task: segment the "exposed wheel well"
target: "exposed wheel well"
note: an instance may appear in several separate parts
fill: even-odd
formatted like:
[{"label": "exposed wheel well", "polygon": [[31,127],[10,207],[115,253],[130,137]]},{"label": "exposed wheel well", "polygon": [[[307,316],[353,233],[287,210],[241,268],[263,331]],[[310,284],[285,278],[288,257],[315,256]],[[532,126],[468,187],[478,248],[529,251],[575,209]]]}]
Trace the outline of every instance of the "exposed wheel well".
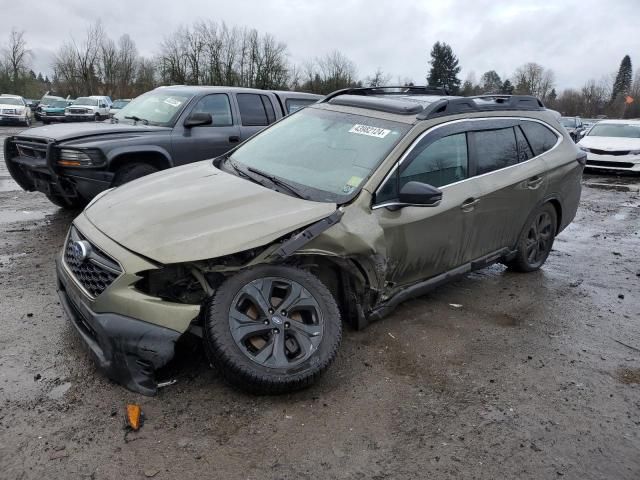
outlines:
[{"label": "exposed wheel well", "polygon": [[127,164],[138,163],[146,163],[160,170],[172,167],[169,161],[163,154],[156,152],[132,152],[119,155],[110,162],[110,171],[116,171]]},{"label": "exposed wheel well", "polygon": [[562,208],[560,202],[556,199],[552,199],[548,202],[552,204],[556,212],[557,221],[556,230],[556,234],[560,232],[560,227],[562,224]]}]

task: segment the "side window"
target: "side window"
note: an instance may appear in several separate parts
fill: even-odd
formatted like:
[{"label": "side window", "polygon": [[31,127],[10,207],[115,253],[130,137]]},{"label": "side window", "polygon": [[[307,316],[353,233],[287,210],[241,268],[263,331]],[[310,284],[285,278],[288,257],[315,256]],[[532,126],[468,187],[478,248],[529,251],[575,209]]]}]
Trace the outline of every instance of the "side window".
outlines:
[{"label": "side window", "polygon": [[530,146],[527,140],[519,126],[516,126],[515,129],[517,146],[518,148],[518,161],[522,162],[526,161],[530,159],[534,156]]},{"label": "side window", "polygon": [[265,109],[267,114],[268,123],[270,124],[274,122],[275,120],[275,113],[273,105],[269,97],[265,95],[261,95],[261,98]]},{"label": "side window", "polygon": [[286,105],[287,113],[290,114],[295,112],[311,104],[316,103],[317,100],[311,99],[286,99]]},{"label": "side window", "polygon": [[237,99],[243,126],[265,126],[269,124],[266,110],[263,102],[261,98],[263,96],[256,94],[237,94]]},{"label": "side window", "polygon": [[558,137],[548,128],[538,122],[528,121],[522,121],[521,127],[529,142],[533,150],[535,156],[539,155],[551,149],[556,144]]},{"label": "side window", "polygon": [[518,151],[515,138],[514,129],[510,128],[474,132],[477,175],[479,175],[507,167],[518,163]]},{"label": "side window", "polygon": [[223,126],[231,126],[233,123],[230,104],[228,96],[225,94],[212,94],[204,97],[198,101],[192,112],[193,113],[209,113],[212,117],[212,127]]},{"label": "side window", "polygon": [[396,171],[381,187],[376,194],[376,204],[391,200],[396,199],[401,188],[407,183],[413,181],[430,184],[435,187],[440,187],[468,178],[468,154],[466,133],[458,133],[430,142],[429,138],[420,141],[406,158],[400,168],[400,172]]}]

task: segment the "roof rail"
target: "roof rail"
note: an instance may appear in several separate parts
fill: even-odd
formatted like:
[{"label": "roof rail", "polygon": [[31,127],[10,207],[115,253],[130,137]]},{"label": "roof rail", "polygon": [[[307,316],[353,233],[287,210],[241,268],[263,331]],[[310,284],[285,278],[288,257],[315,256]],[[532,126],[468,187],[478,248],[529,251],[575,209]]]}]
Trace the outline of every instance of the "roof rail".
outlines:
[{"label": "roof rail", "polygon": [[321,102],[322,103],[326,102],[338,96],[345,95],[430,95],[437,95],[446,96],[450,94],[445,87],[423,86],[385,86],[383,87],[360,87],[348,88],[337,90],[327,95]]},{"label": "roof rail", "polygon": [[463,113],[468,113],[490,111],[502,111],[525,110],[538,111],[546,109],[544,105],[537,97],[525,95],[480,95],[482,96],[465,97],[449,99],[442,99],[433,103],[425,108],[416,118],[418,120],[424,120],[438,117]]}]

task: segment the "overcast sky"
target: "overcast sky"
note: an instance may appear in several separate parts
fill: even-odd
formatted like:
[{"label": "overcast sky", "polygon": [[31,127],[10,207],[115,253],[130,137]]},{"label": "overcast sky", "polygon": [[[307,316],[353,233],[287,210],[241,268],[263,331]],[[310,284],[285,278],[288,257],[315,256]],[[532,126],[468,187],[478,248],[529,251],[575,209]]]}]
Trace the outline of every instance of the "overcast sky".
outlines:
[{"label": "overcast sky", "polygon": [[0,43],[5,43],[12,27],[25,31],[35,70],[50,74],[53,56],[59,45],[72,36],[80,40],[87,25],[100,19],[109,35],[115,40],[124,33],[130,33],[142,55],[150,56],[157,52],[163,36],[180,26],[202,19],[225,21],[228,25],[247,26],[272,35],[287,44],[291,62],[298,64],[337,49],[355,62],[360,79],[372,74],[378,67],[393,75],[393,80],[410,78],[417,84],[423,84],[428,70],[428,53],[433,43],[438,40],[450,43],[462,66],[461,80],[474,71],[477,79],[487,70],[494,69],[503,77],[510,76],[517,66],[532,61],[554,70],[558,88],[579,87],[589,78],[599,79],[616,71],[623,56],[629,53],[634,66],[640,66],[640,0],[429,0],[328,0],[316,1],[256,0],[0,0]]}]

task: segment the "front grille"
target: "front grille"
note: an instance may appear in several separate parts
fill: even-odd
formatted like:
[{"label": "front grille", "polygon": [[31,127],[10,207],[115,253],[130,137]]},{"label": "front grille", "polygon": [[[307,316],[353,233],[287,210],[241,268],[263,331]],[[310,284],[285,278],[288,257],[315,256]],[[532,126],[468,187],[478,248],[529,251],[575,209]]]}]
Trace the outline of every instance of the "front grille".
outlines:
[{"label": "front grille", "polygon": [[116,261],[85,238],[76,228],[72,226],[65,246],[64,255],[64,259],[66,264],[76,279],[92,297],[97,297],[122,273],[122,269]]},{"label": "front grille", "polygon": [[587,160],[587,166],[613,167],[616,168],[633,168],[635,164],[627,162],[608,161],[592,160]]},{"label": "front grille", "polygon": [[590,152],[598,155],[602,155],[621,156],[627,155],[631,152],[629,151],[608,151],[606,150],[592,149],[593,148],[589,149]]},{"label": "front grille", "polygon": [[14,141],[14,143],[20,155],[20,156],[41,159],[46,158],[47,148],[47,144],[46,140],[34,138],[22,137],[17,137]]},{"label": "front grille", "polygon": [[85,114],[89,112],[85,109],[69,109],[69,112],[72,114]]},{"label": "front grille", "polygon": [[15,115],[16,113],[16,109],[2,109],[2,114],[8,114]]}]

